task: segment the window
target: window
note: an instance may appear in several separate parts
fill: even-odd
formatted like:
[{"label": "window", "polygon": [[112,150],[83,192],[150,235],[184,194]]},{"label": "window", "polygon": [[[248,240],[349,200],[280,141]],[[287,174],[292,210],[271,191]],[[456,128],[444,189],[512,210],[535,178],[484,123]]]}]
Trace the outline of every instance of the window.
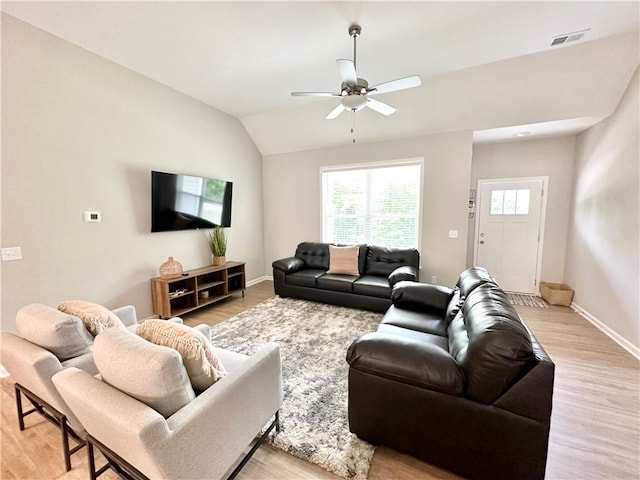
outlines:
[{"label": "window", "polygon": [[530,190],[528,189],[512,190],[493,190],[491,193],[491,202],[490,215],[527,215],[529,212],[529,206]]},{"label": "window", "polygon": [[420,221],[421,176],[422,161],[415,162],[375,165],[342,169],[325,169],[321,171],[322,183],[323,241],[331,243],[344,244],[366,243],[398,248],[418,248]]}]

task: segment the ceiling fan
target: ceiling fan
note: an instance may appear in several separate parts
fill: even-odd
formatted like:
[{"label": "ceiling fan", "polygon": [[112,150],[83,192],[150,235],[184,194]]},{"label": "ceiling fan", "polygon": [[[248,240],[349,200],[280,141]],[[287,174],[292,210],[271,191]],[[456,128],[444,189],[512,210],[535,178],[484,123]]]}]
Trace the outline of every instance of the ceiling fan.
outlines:
[{"label": "ceiling fan", "polygon": [[337,65],[342,81],[340,93],[320,92],[291,92],[291,96],[337,97],[341,98],[340,104],[328,114],[325,118],[330,120],[335,118],[345,110],[355,112],[367,107],[386,116],[393,114],[396,109],[382,102],[369,98],[371,96],[421,86],[421,76],[415,75],[383,83],[370,87],[365,79],[359,78],[356,72],[356,42],[361,32],[361,27],[357,25],[351,25],[348,30],[350,35],[353,39],[353,61],[348,59],[336,59]]}]

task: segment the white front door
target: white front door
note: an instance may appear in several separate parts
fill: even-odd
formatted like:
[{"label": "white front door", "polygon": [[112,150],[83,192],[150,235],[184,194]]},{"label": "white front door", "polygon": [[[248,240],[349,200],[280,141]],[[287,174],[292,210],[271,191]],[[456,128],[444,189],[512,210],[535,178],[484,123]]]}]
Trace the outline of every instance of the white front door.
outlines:
[{"label": "white front door", "polygon": [[546,178],[537,178],[498,180],[480,180],[478,186],[478,212],[476,228],[474,261],[476,265],[486,268],[505,291],[526,293],[537,293],[539,272],[539,260],[541,256],[541,249],[543,206],[543,194]]}]

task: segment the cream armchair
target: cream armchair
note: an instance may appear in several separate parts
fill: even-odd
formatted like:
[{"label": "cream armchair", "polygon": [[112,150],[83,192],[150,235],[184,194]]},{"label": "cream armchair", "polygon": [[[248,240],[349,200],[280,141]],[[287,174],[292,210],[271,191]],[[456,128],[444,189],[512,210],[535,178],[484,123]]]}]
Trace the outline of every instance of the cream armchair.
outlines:
[{"label": "cream armchair", "polygon": [[[221,349],[213,348],[228,373],[197,396],[190,394],[191,387],[180,354],[170,348],[156,345],[126,332],[112,329],[95,337],[94,353],[104,381],[76,368],[65,369],[54,375],[53,382],[69,407],[86,428],[89,451],[90,473],[92,479],[110,467],[119,472],[124,471],[134,478],[173,479],[179,478],[202,479],[233,478],[273,428],[279,429],[278,411],[282,402],[281,368],[279,346],[273,342],[263,345],[254,355],[248,356]],[[93,446],[104,454],[109,463],[97,472],[93,461]],[[270,420],[269,425],[245,458],[231,471],[243,453]],[[117,389],[106,381],[109,376],[120,381]],[[160,401],[162,408],[153,408],[146,404]],[[136,395],[124,393],[128,388],[135,389]]]},{"label": "cream armchair", "polygon": [[[66,404],[51,381],[52,376],[65,368],[75,367],[92,375],[99,373],[94,363],[92,350],[93,338],[79,318],[61,312],[50,306],[39,304],[30,304],[20,309],[16,316],[16,325],[22,336],[7,332],[0,332],[0,362],[10,374],[10,379],[14,383],[18,421],[21,432],[25,429],[24,418],[33,413],[38,413],[59,427],[62,433],[63,454],[66,471],[71,470],[71,455],[84,446],[84,429],[81,423]],[[129,329],[135,330],[138,324],[135,307],[128,304],[112,311]],[[25,411],[22,398],[24,395],[29,401],[32,407]],[[69,436],[75,440],[76,445],[71,448]],[[181,319],[174,317],[173,322],[182,323]]]}]

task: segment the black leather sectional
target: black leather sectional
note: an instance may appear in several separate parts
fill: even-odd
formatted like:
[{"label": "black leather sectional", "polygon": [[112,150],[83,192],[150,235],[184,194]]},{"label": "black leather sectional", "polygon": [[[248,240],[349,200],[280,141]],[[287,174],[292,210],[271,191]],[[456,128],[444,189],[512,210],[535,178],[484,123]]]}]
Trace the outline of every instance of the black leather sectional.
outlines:
[{"label": "black leather sectional", "polygon": [[275,293],[283,297],[292,297],[374,311],[385,312],[391,304],[391,288],[400,281],[419,281],[419,252],[414,249],[395,249],[369,245],[359,245],[358,264],[359,276],[328,274],[330,258],[328,243],[303,242],[298,245],[295,256],[274,261],[272,265]]},{"label": "black leather sectional", "polygon": [[554,364],[511,305],[503,291],[484,269],[476,267],[462,273],[455,289],[434,285],[405,282],[396,283],[392,292],[393,304],[384,316],[376,332],[367,333],[354,341],[347,353],[349,368],[349,393],[348,410],[350,429],[361,438],[374,444],[383,444],[470,479],[528,479],[541,480],[545,474],[554,380]]}]

